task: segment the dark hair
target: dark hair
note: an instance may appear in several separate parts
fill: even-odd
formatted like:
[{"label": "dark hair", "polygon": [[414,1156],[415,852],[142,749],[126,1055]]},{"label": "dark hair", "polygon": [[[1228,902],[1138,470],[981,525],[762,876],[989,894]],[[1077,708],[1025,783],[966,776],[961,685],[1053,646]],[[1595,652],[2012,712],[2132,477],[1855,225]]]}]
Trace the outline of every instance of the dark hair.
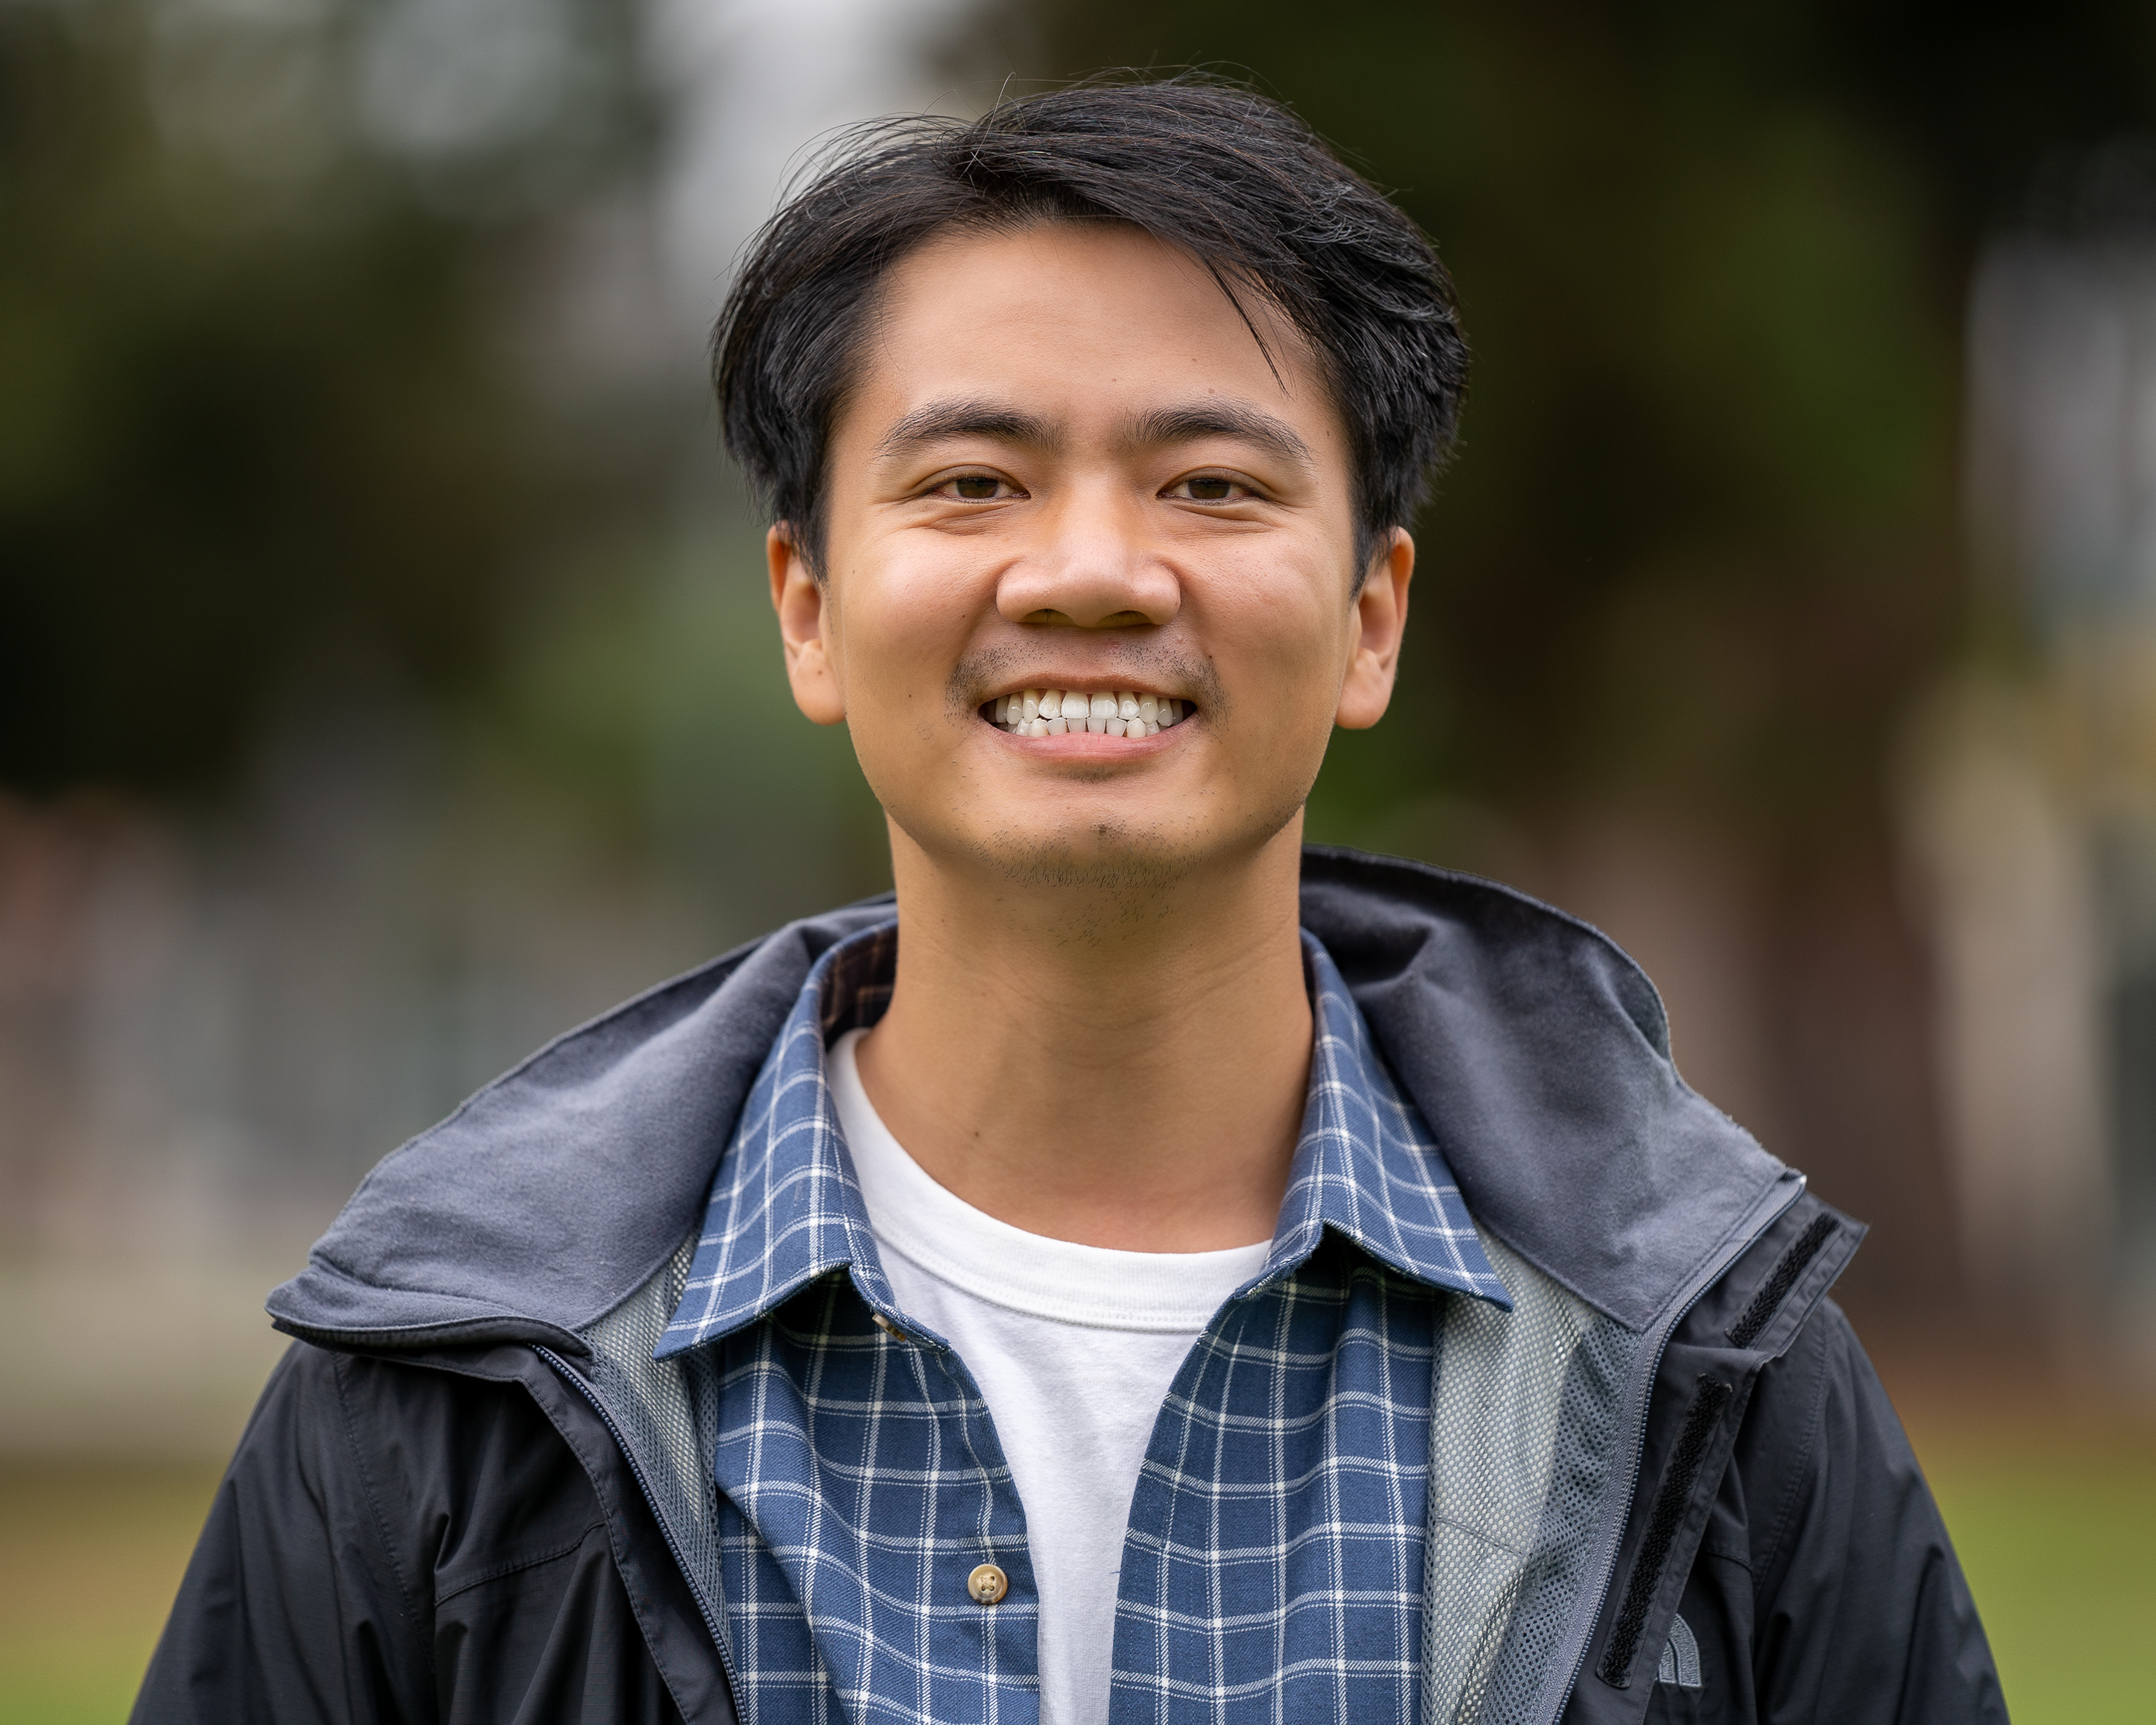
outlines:
[{"label": "dark hair", "polygon": [[716,325],[713,363],[725,441],[773,518],[793,523],[809,565],[820,569],[825,445],[849,384],[852,357],[884,273],[925,240],[953,229],[1009,230],[1048,220],[1127,223],[1199,259],[1242,308],[1239,289],[1263,293],[1308,341],[1328,377],[1351,444],[1358,571],[1366,569],[1380,533],[1409,519],[1454,439],[1468,361],[1450,281],[1428,242],[1407,217],[1337,159],[1296,115],[1244,87],[1189,74],[1150,83],[1088,82],[999,105],[974,122],[927,116],[854,127],[758,236]]}]

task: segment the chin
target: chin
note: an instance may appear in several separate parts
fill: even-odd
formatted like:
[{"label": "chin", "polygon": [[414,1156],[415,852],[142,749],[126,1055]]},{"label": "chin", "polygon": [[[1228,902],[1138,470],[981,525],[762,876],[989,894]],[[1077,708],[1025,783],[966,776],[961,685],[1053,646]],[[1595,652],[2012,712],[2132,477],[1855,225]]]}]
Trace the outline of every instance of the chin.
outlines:
[{"label": "chin", "polygon": [[1207,860],[1204,851],[1158,834],[1136,834],[1124,828],[1093,829],[1078,835],[1034,835],[1008,831],[991,834],[967,847],[977,864],[985,865],[1011,884],[1029,887],[1103,892],[1156,890],[1184,878]]}]

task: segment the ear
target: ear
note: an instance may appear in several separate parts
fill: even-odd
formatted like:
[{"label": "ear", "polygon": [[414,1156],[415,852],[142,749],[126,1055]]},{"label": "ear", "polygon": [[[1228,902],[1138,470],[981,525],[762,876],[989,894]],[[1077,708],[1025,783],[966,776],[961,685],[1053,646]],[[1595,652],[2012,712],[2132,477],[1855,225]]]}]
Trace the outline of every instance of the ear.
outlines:
[{"label": "ear", "polygon": [[787,523],[777,523],[767,533],[767,553],[773,603],[778,616],[791,687],[799,709],[817,725],[832,725],[844,720],[844,705],[839,683],[829,658],[824,634],[827,617],[826,593],[802,556]]},{"label": "ear", "polygon": [[1414,564],[1414,543],[1405,529],[1394,527],[1385,545],[1377,552],[1354,604],[1358,635],[1347,672],[1336,717],[1341,728],[1365,729],[1375,725],[1385,712],[1393,688],[1408,606],[1408,591]]}]

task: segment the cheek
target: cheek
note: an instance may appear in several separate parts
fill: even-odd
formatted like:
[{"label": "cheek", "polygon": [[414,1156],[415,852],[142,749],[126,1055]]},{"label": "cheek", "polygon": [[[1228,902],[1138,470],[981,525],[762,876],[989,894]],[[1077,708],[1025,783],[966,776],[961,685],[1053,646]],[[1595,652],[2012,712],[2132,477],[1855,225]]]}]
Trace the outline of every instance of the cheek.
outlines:
[{"label": "cheek", "polygon": [[913,718],[942,711],[950,670],[962,653],[979,611],[981,579],[924,557],[869,554],[841,574],[836,629],[838,653],[849,710],[856,696],[873,701],[881,711]]},{"label": "cheek", "polygon": [[1245,567],[1209,584],[1206,633],[1218,652],[1224,677],[1247,684],[1247,689],[1231,686],[1231,694],[1262,698],[1288,723],[1305,701],[1323,701],[1329,718],[1346,660],[1349,607],[1338,572],[1329,565],[1316,568],[1277,564],[1268,569]]}]

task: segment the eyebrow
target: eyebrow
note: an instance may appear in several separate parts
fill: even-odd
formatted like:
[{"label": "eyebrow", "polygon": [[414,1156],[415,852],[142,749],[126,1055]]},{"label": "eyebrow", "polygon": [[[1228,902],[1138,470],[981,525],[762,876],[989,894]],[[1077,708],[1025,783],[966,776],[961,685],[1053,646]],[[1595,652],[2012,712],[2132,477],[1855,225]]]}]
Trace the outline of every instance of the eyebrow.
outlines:
[{"label": "eyebrow", "polygon": [[1127,426],[1120,440],[1129,448],[1145,448],[1188,442],[1210,437],[1227,437],[1249,443],[1308,469],[1315,461],[1307,442],[1286,420],[1234,401],[1208,401],[1152,410],[1136,417]]},{"label": "eyebrow", "polygon": [[1057,428],[1043,418],[989,402],[957,400],[930,403],[903,416],[884,435],[876,447],[877,458],[887,458],[909,452],[925,444],[957,436],[977,436],[1008,443],[1047,447],[1058,439]]},{"label": "eyebrow", "polygon": [[[1211,400],[1149,410],[1127,421],[1117,439],[1124,449],[1153,448],[1217,436],[1244,441],[1308,469],[1316,463],[1306,440],[1284,420],[1239,402]],[[901,417],[880,439],[875,453],[880,460],[907,454],[927,444],[954,437],[973,436],[1019,445],[1048,448],[1061,440],[1061,428],[1044,418],[986,400],[933,401]]]}]

